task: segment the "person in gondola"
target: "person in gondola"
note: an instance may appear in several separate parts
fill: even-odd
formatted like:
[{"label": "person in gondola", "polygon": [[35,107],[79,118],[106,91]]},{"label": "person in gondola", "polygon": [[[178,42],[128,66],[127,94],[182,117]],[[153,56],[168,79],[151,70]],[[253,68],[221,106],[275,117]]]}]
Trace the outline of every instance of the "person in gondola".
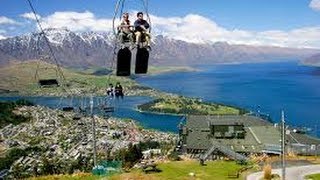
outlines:
[{"label": "person in gondola", "polygon": [[129,13],[125,12],[127,13],[123,13],[122,18],[121,24],[118,27],[119,34],[118,35],[119,40],[122,44],[123,46],[126,41],[127,38],[130,42],[132,47],[134,47],[134,40],[133,27],[131,24],[130,26]]},{"label": "person in gondola", "polygon": [[115,87],[115,96],[118,98],[119,97],[123,98],[124,94],[123,93],[123,88],[119,82],[118,81]]},{"label": "person in gondola", "polygon": [[114,88],[112,83],[110,83],[109,86],[106,91],[108,96],[109,96],[113,97],[114,95]]},{"label": "person in gondola", "polygon": [[134,23],[135,32],[136,40],[136,47],[139,48],[139,45],[141,41],[141,37],[144,36],[147,44],[147,49],[150,50],[151,50],[150,41],[150,35],[147,31],[150,26],[148,22],[147,21],[143,19],[143,14],[142,12],[138,12],[137,15],[137,19]]}]

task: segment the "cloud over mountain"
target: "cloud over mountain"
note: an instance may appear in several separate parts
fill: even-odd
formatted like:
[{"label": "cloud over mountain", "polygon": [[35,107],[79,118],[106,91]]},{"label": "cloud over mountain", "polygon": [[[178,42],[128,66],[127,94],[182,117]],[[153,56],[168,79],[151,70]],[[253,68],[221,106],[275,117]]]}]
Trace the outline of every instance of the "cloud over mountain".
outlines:
[{"label": "cloud over mountain", "polygon": [[[182,40],[190,43],[207,44],[213,44],[217,42],[227,42],[230,44],[240,44],[264,46],[275,46],[297,48],[313,48],[320,49],[320,26],[303,27],[289,30],[280,30],[274,29],[263,31],[254,31],[236,28],[232,29],[225,28],[217,23],[212,19],[196,14],[188,14],[184,16],[164,17],[150,14],[152,26],[152,36],[161,35],[171,39]],[[99,32],[112,32],[112,18],[105,18],[97,17],[93,12],[87,11],[80,12],[70,11],[58,11],[41,18],[42,28],[64,28],[76,32],[96,31]],[[12,19],[2,16],[0,18],[0,24],[16,24],[21,23]],[[35,19],[34,15],[29,12],[19,15],[22,17],[31,20]],[[136,11],[131,11],[130,16],[132,23],[135,19]],[[319,0],[317,1],[313,0],[310,4],[310,6],[317,7]],[[2,38],[9,36],[5,33],[1,33]],[[30,22],[29,22],[23,26],[30,28]],[[118,17],[115,21],[116,26],[119,22]]]},{"label": "cloud over mountain", "polygon": [[0,40],[5,39],[6,39],[6,37],[1,35],[0,33]]},{"label": "cloud over mountain", "polygon": [[95,31],[104,32],[111,31],[112,29],[112,20],[110,19],[98,18],[91,12],[90,11],[80,12],[64,11],[66,12],[56,12],[42,19],[43,27],[46,28],[66,28],[71,30],[72,31]]},{"label": "cloud over mountain", "polygon": [[[20,15],[21,17],[31,20],[36,20],[35,15],[31,12],[27,13],[24,13]],[[40,15],[36,14],[37,18],[39,19],[42,17]]]},{"label": "cloud over mountain", "polygon": [[162,34],[171,38],[196,43],[214,43],[218,41],[224,41],[233,44],[262,45],[289,47],[294,47],[299,48],[303,47],[312,48],[320,48],[320,26],[314,27],[307,27],[295,29],[289,31],[273,30],[257,32],[238,29],[229,30],[220,26],[215,22],[205,17],[194,14],[190,14],[183,17],[174,17],[166,18],[154,16],[151,16],[155,32]]},{"label": "cloud over mountain", "polygon": [[[155,35],[163,35],[169,38],[186,41],[192,43],[208,43],[212,44],[216,42],[223,41],[233,44],[262,45],[299,48],[320,48],[320,26],[299,28],[286,31],[281,30],[255,31],[251,31],[240,29],[234,29],[230,30],[218,25],[215,21],[197,14],[188,14],[182,17],[163,17],[150,14],[154,36]],[[56,12],[46,17],[42,17],[43,28],[66,28],[76,32],[91,31],[108,32],[112,31],[112,18],[98,18],[91,11],[79,12],[65,11],[67,12]],[[135,12],[134,10],[131,14],[131,21],[134,22]],[[116,24],[120,21],[117,18]]]},{"label": "cloud over mountain", "polygon": [[[312,49],[305,49],[287,48],[260,46],[236,45],[232,45],[225,42],[219,42],[212,44],[191,43],[184,41],[172,39],[164,36],[160,36],[153,37],[152,50],[150,54],[150,65],[185,65],[202,64],[225,63],[257,62],[268,61],[295,60],[302,59],[320,52],[320,50]],[[56,57],[63,66],[76,67],[101,66],[111,67],[114,60],[113,56],[114,46],[114,35],[110,32],[74,32],[67,29],[45,29],[46,36]],[[46,42],[46,38],[38,33],[31,34],[13,37],[9,37],[0,41],[0,65],[4,66],[8,64],[12,61],[24,61],[36,59],[52,54]],[[134,49],[132,53],[137,53]]]},{"label": "cloud over mountain", "polygon": [[0,16],[0,25],[6,24],[13,25],[20,24],[18,22],[14,20],[4,16]]}]

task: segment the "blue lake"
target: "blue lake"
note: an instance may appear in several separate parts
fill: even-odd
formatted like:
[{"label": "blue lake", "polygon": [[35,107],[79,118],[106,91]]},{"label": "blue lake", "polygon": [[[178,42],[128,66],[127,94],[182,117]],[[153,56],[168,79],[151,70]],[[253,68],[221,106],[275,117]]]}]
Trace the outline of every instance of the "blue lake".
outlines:
[{"label": "blue lake", "polygon": [[286,120],[290,126],[295,126],[312,128],[311,134],[316,134],[320,137],[320,68],[302,66],[295,62],[283,62],[279,63],[240,64],[226,65],[214,65],[198,66],[199,72],[182,72],[153,76],[138,77],[137,81],[143,84],[163,91],[181,94],[187,96],[201,98],[206,101],[216,102],[220,102],[245,108],[254,111],[259,111],[268,114],[277,123],[280,119],[280,114],[281,110],[285,111]]},{"label": "blue lake", "polygon": [[[280,119],[280,111],[284,109],[287,123],[292,126],[312,128],[311,134],[316,135],[320,138],[320,68],[301,66],[294,62],[284,62],[280,63],[243,64],[231,65],[220,65],[198,66],[201,71],[195,72],[180,72],[154,76],[142,76],[135,79],[140,83],[153,88],[168,92],[177,93],[185,96],[202,98],[204,101],[217,102],[242,107],[255,112],[259,111],[269,115],[277,123]],[[153,100],[148,97],[126,97],[122,100],[112,100],[111,102],[115,109],[114,116],[118,117],[134,119],[138,121],[145,127],[164,131],[177,132],[177,127],[181,119],[179,116],[161,115],[146,113],[141,113],[135,110],[137,105]],[[25,97],[38,104],[56,108],[70,105],[79,106],[84,104],[88,106],[89,102],[89,98],[75,98],[43,97]],[[104,97],[95,97],[94,100],[96,105],[100,104],[104,101]],[[14,100],[20,97],[0,97],[0,100]]]}]

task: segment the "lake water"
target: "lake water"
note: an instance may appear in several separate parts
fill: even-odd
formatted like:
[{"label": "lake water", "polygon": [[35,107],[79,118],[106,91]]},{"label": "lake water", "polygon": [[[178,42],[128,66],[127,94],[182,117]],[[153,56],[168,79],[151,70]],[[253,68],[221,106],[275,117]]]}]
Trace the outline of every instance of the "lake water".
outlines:
[{"label": "lake water", "polygon": [[313,128],[311,134],[316,134],[320,137],[320,68],[302,66],[295,62],[282,62],[280,63],[244,64],[197,66],[202,71],[196,72],[182,72],[153,76],[149,76],[141,77],[137,79],[140,83],[163,91],[181,94],[187,96],[201,98],[206,101],[219,102],[246,108],[253,111],[267,113],[277,123],[280,119],[280,111],[284,110],[287,123],[292,126]]},{"label": "lake water", "polygon": [[[143,76],[136,78],[139,83],[164,91],[181,94],[186,96],[202,98],[204,101],[219,102],[231,105],[242,107],[255,112],[259,111],[269,115],[277,123],[280,119],[280,111],[284,109],[287,123],[292,126],[313,128],[310,133],[320,137],[320,68],[301,66],[294,62],[281,63],[246,64],[232,65],[221,65],[197,66],[202,71],[194,72],[180,72],[154,76]],[[179,116],[161,115],[157,115],[148,113],[141,113],[135,110],[137,105],[150,101],[152,98],[144,97],[126,97],[122,100],[115,100],[111,101],[115,109],[114,116],[118,117],[135,119],[141,123],[144,127],[166,131],[177,132],[177,127],[181,119]],[[38,104],[56,108],[70,105],[79,106],[84,105],[88,106],[89,102],[89,98],[77,98],[41,97],[28,97],[26,98]],[[95,105],[99,105],[104,101],[104,97],[94,97]],[[14,100],[19,97],[1,97],[0,100]]]}]

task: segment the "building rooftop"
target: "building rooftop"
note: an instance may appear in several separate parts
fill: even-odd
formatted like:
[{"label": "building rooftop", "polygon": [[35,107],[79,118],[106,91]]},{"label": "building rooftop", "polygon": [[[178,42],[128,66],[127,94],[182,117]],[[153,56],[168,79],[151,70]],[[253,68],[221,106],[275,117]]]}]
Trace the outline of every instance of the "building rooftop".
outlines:
[{"label": "building rooftop", "polygon": [[[187,133],[186,134],[186,145],[187,149],[192,149],[205,150],[211,148],[212,144],[212,140],[223,144],[227,147],[238,152],[261,152],[264,150],[272,151],[270,150],[276,151],[280,149],[280,138],[281,140],[280,130],[279,126],[275,126],[269,122],[254,116],[238,116],[234,115],[224,116],[209,116],[191,115],[187,117],[186,125],[185,125]],[[210,126],[218,126],[220,125],[243,125],[245,133],[244,139],[234,138],[227,139],[225,138],[215,138],[211,131]],[[292,143],[309,145],[313,144],[316,145],[320,144],[320,139],[309,136],[305,134],[301,134],[295,133],[292,131],[286,135],[287,142]]]},{"label": "building rooftop", "polygon": [[238,124],[242,124],[245,126],[269,126],[273,124],[258,117],[252,116],[239,116],[235,115],[217,116],[207,116],[195,115],[191,115],[187,117],[187,121],[186,126],[189,128],[208,128],[209,123],[213,125],[225,125]]}]

